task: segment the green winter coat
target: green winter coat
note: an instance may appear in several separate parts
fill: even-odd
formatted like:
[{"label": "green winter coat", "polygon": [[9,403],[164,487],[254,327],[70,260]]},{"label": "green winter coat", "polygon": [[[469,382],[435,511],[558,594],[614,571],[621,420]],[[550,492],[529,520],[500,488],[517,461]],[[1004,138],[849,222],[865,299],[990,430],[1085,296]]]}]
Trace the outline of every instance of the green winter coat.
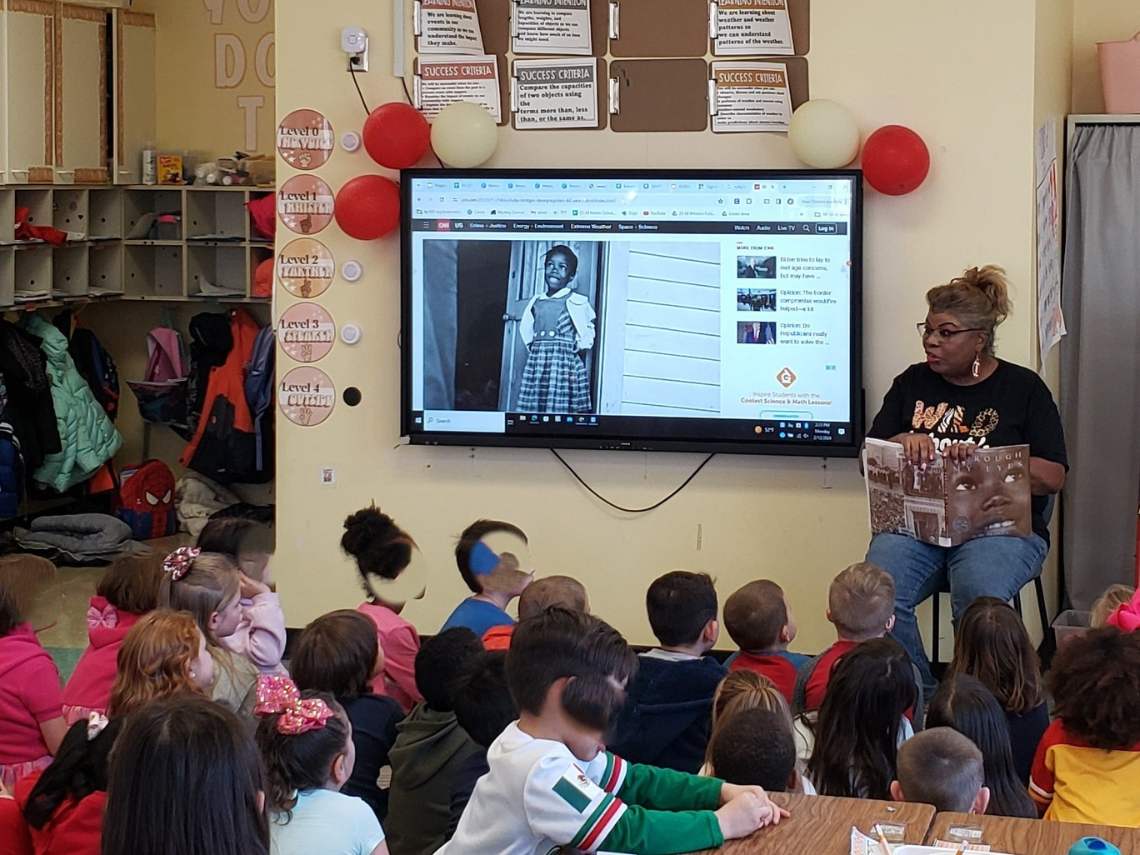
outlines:
[{"label": "green winter coat", "polygon": [[41,348],[47,357],[47,367],[58,428],[62,444],[62,452],[46,456],[43,465],[32,474],[35,481],[62,492],[89,479],[121,447],[123,440],[94,396],[90,388],[78,372],[68,351],[68,341],[62,332],[38,315],[33,315],[25,321],[25,329],[42,340]]}]

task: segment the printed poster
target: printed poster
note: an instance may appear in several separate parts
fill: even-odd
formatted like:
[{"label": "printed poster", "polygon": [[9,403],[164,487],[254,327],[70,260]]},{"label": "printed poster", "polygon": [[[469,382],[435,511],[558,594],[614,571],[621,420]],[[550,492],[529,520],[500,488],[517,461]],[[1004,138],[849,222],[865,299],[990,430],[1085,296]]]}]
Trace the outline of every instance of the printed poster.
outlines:
[{"label": "printed poster", "polygon": [[764,131],[787,132],[792,110],[787,68],[781,63],[743,62],[714,62],[711,66],[713,77],[712,128],[715,133]]},{"label": "printed poster", "polygon": [[515,115],[515,129],[599,128],[598,101],[598,61],[591,58],[586,60],[519,60],[515,62],[512,90],[512,109]]},{"label": "printed poster", "polygon": [[481,56],[485,53],[475,0],[416,0],[415,33],[418,38],[418,53],[423,54],[457,54]]},{"label": "printed poster", "polygon": [[303,109],[292,112],[281,120],[277,133],[277,148],[284,162],[290,166],[300,170],[312,170],[323,166],[330,158],[335,146],[335,138],[332,126],[324,115],[314,110]]},{"label": "printed poster", "polygon": [[1067,332],[1061,306],[1061,255],[1059,239],[1058,173],[1056,151],[1056,120],[1051,118],[1037,130],[1035,139],[1036,189],[1037,282],[1038,288],[1038,324],[1040,357],[1043,364],[1049,352]]},{"label": "printed poster", "polygon": [[787,0],[715,0],[715,15],[713,27],[714,55],[795,55],[790,17],[787,8]]},{"label": "printed poster", "polygon": [[330,313],[316,302],[301,302],[289,307],[279,318],[277,332],[278,338],[285,353],[295,361],[303,363],[314,363],[325,357],[331,351],[336,340],[336,325]]},{"label": "printed poster", "polygon": [[332,254],[324,244],[315,239],[301,238],[291,242],[283,248],[277,258],[276,270],[277,278],[291,295],[307,299],[319,297],[329,288],[335,275],[335,263]]},{"label": "printed poster", "polygon": [[515,54],[553,54],[590,56],[592,51],[590,0],[514,0],[512,19],[512,49]]},{"label": "printed poster", "polygon": [[430,120],[451,104],[462,101],[479,104],[487,109],[498,124],[502,115],[497,57],[485,55],[469,57],[446,57],[420,58],[414,84],[415,88],[414,99],[416,107]]},{"label": "printed poster", "polygon": [[279,218],[288,229],[298,234],[305,235],[317,234],[327,227],[333,220],[335,208],[335,194],[326,182],[314,175],[302,174],[288,179],[280,188],[277,195],[277,207]]},{"label": "printed poster", "polygon": [[303,366],[291,370],[278,382],[278,404],[281,411],[290,421],[298,425],[308,427],[320,424],[328,418],[334,408],[336,397],[335,387],[327,374],[318,368],[307,366]]},{"label": "printed poster", "polygon": [[872,531],[900,534],[937,546],[955,546],[978,537],[1001,536],[1028,537],[1032,532],[1032,518],[1028,445],[976,449],[965,462],[949,461],[939,455],[924,466],[914,466],[904,458],[902,444],[867,438],[864,453],[864,467]]}]

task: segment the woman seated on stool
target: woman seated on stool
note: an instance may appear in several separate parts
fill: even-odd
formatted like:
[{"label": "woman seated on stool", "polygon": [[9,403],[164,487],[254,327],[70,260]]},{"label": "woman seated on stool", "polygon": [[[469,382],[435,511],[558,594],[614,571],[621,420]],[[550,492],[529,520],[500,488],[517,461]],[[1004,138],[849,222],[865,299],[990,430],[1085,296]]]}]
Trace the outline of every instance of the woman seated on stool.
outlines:
[{"label": "woman seated on stool", "polygon": [[1049,536],[1044,515],[1048,496],[1062,490],[1068,466],[1061,421],[1050,391],[1035,371],[998,359],[994,354],[995,330],[1011,311],[1006,275],[1002,269],[992,265],[974,269],[927,292],[928,316],[917,326],[927,358],[896,377],[867,436],[902,444],[908,462],[922,468],[939,454],[951,461],[967,462],[976,448],[1029,445],[1033,533],[1027,537],[1003,536],[977,538],[955,547],[939,547],[893,533],[874,534],[865,560],[884,568],[895,580],[896,596],[894,635],[921,670],[928,698],[935,687],[915,617],[915,607],[949,583],[954,622],[975,598],[988,595],[1007,601],[1039,574],[1048,549]]}]

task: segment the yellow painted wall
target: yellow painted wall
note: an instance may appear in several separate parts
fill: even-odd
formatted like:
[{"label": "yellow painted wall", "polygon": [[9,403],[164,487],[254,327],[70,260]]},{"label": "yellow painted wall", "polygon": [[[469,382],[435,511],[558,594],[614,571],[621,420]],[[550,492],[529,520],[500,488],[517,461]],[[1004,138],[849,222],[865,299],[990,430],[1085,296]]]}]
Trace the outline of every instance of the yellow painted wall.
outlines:
[{"label": "yellow painted wall", "polygon": [[[340,389],[355,384],[365,395],[355,410],[339,402],[328,421],[312,429],[280,424],[277,577],[290,625],[300,625],[325,610],[354,604],[360,596],[352,570],[337,546],[344,516],[374,499],[418,539],[430,564],[428,596],[405,611],[422,630],[433,633],[465,592],[451,556],[454,535],[477,516],[501,517],[527,530],[540,574],[568,573],[585,581],[596,610],[640,644],[652,640],[643,607],[645,587],[657,575],[674,568],[703,569],[717,576],[722,599],[749,578],[770,577],[784,585],[801,626],[799,649],[817,650],[834,638],[823,617],[827,583],[839,569],[863,556],[868,536],[864,489],[853,461],[718,456],[678,498],[653,513],[631,517],[606,509],[586,494],[546,451],[399,447],[399,247],[396,238],[365,244],[348,239],[333,226],[321,235],[339,262],[354,257],[366,267],[365,279],[354,285],[338,279],[320,300],[338,322],[360,323],[364,340],[353,349],[338,344],[321,363]],[[999,352],[1011,361],[1035,365],[1032,199],[1037,44],[1034,0],[921,4],[904,0],[816,0],[812,8],[811,84],[813,96],[835,98],[853,109],[865,134],[884,123],[903,122],[922,134],[932,150],[932,173],[925,186],[909,197],[893,199],[867,194],[865,306],[867,402],[872,415],[893,376],[922,355],[913,325],[925,315],[924,291],[974,264],[1005,264],[1015,284],[1015,313],[1001,330]],[[372,70],[360,81],[371,104],[403,98],[398,82],[390,76],[390,5],[324,0],[317,15],[311,0],[278,0],[278,114],[305,107],[325,111],[338,131],[359,127],[364,115],[343,64],[338,35],[345,25],[363,25],[372,37]],[[797,164],[781,135],[524,133],[503,130],[492,166],[785,167]],[[574,452],[566,455],[594,488],[625,505],[648,505],[676,487],[701,459],[695,455]],[[384,172],[364,155],[338,151],[320,173],[335,189],[360,172]],[[336,487],[320,487],[317,474],[324,465],[337,468]]]},{"label": "yellow painted wall", "polygon": [[133,9],[155,13],[157,21],[157,85],[159,93],[157,143],[162,148],[199,152],[211,157],[232,155],[236,150],[272,152],[274,141],[274,79],[275,51],[273,0],[136,0]]},{"label": "yellow painted wall", "polygon": [[1095,114],[1104,112],[1096,42],[1127,39],[1140,31],[1140,4],[1132,0],[1074,0],[1073,57],[1072,77],[1073,97],[1072,113]]}]

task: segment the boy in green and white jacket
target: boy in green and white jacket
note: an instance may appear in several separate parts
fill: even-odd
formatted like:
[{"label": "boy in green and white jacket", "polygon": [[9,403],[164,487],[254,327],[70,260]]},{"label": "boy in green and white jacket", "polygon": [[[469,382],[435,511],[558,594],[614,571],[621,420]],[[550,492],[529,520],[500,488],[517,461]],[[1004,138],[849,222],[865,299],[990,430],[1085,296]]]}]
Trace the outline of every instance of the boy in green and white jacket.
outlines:
[{"label": "boy in green and white jacket", "polygon": [[550,855],[564,846],[591,853],[599,850],[646,855],[670,855],[720,846],[727,839],[747,836],[761,826],[777,823],[787,813],[773,804],[761,788],[730,785],[719,780],[629,763],[605,751],[602,740],[613,716],[622,708],[624,684],[637,668],[637,659],[620,634],[595,617],[555,607],[520,624],[513,637],[506,664],[508,682],[521,716],[488,749],[489,773],[479,780],[453,838],[436,855]]}]

